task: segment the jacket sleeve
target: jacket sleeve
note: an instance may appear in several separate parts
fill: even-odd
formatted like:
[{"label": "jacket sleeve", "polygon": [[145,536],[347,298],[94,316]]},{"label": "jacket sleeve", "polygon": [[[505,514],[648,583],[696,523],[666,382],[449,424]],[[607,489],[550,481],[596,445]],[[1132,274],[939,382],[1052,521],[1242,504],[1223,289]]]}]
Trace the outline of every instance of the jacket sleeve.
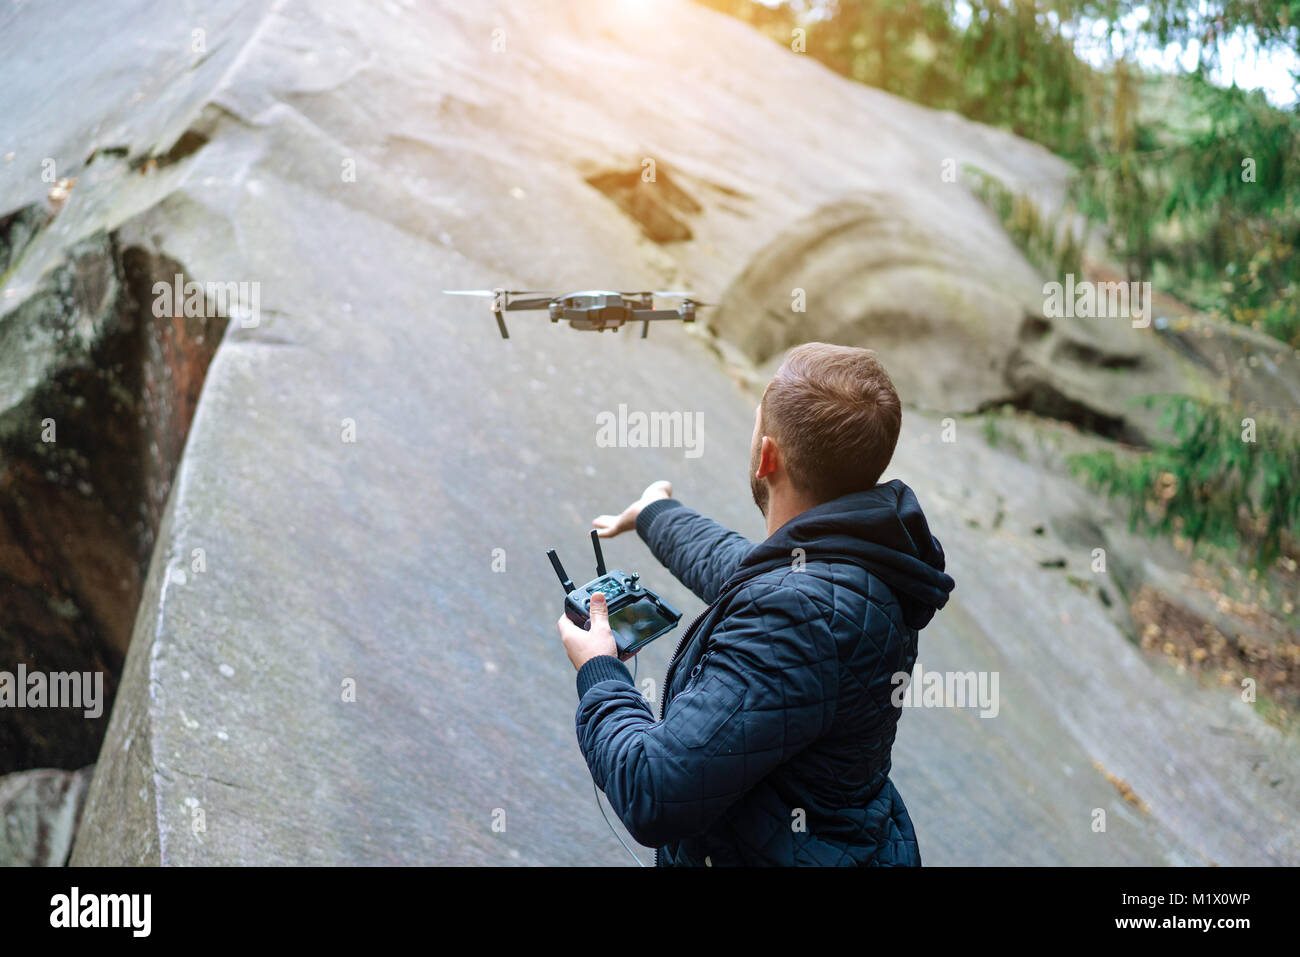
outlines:
[{"label": "jacket sleeve", "polygon": [[736,593],[736,610],[711,633],[699,671],[672,701],[662,722],[655,722],[651,707],[631,682],[624,667],[612,657],[593,658],[579,673],[578,741],[594,780],[633,837],[646,846],[658,846],[685,838],[704,829],[773,770],[818,738],[831,724],[838,695],[838,656],[825,612],[798,588],[769,584],[765,588],[751,584]]},{"label": "jacket sleeve", "polygon": [[711,603],[739,566],[743,557],[754,546],[750,541],[673,499],[654,501],[642,510],[637,519],[637,531],[655,556],[679,581],[706,603]]}]

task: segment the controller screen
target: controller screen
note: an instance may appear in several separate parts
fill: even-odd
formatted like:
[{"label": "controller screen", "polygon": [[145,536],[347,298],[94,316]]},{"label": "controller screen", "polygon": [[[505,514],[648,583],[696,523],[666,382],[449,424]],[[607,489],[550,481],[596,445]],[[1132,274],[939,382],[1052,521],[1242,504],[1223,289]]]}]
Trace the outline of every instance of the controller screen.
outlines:
[{"label": "controller screen", "polygon": [[599,580],[585,589],[589,595],[599,592],[605,595],[607,602],[612,602],[624,594],[624,586],[611,576]]},{"label": "controller screen", "polygon": [[611,614],[609,623],[612,631],[616,634],[620,648],[626,651],[657,636],[675,625],[673,619],[664,617],[650,600],[643,600],[625,606]]}]

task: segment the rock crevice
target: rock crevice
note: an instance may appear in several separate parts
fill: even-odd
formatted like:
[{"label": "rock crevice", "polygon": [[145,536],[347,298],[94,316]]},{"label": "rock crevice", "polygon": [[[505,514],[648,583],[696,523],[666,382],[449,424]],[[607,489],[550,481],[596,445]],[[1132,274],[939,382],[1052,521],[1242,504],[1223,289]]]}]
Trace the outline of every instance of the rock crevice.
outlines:
[{"label": "rock crevice", "polygon": [[[88,719],[76,708],[15,708],[0,725],[0,774],[33,767],[78,768],[94,762],[109,717],[157,529],[208,365],[224,331],[225,318],[154,316],[152,285],[185,273],[178,263],[137,246],[120,248],[116,233],[100,233],[74,246],[23,301],[0,318],[0,512],[0,658],[10,670],[22,663],[29,673],[102,672],[102,714]],[[2,237],[6,261],[16,262],[41,217],[27,209],[7,218]]]}]

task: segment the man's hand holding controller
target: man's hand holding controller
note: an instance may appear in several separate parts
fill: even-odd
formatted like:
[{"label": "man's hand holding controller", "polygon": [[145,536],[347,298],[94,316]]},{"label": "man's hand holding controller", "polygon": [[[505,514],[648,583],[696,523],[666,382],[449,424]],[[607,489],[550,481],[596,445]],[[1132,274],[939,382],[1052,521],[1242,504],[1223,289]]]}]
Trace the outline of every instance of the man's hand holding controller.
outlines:
[{"label": "man's hand holding controller", "polygon": [[[608,622],[608,611],[604,595],[597,593],[592,596],[590,611],[590,630],[583,630],[562,614],[558,621],[559,631],[568,656],[575,669],[580,670],[587,661],[600,655],[618,656],[618,648]],[[600,515],[592,522],[600,538],[611,538],[626,531],[634,529],[641,510],[651,502],[672,497],[672,487],[670,481],[660,480],[647,487],[640,498],[617,515]]]}]

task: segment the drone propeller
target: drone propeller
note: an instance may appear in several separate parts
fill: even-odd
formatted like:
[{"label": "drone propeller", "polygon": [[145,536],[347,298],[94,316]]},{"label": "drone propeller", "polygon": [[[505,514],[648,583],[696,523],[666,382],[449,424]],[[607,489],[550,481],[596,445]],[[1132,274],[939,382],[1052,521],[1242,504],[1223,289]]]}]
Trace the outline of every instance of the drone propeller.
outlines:
[{"label": "drone propeller", "polygon": [[[509,335],[503,314],[503,310],[543,308],[555,294],[542,291],[525,291],[494,289],[492,290],[443,290],[444,294],[473,296],[493,299],[492,312],[503,339],[508,339]],[[508,301],[511,296],[534,295],[544,297],[540,299]]]}]

